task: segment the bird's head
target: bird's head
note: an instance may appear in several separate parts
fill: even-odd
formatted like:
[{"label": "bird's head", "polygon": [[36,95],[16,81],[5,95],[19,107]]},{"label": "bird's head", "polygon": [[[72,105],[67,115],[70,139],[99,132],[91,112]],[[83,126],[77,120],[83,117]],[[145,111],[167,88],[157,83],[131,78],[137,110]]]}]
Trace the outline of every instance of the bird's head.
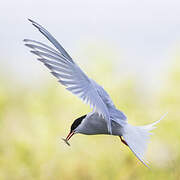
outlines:
[{"label": "bird's head", "polygon": [[86,115],[85,115],[80,117],[75,120],[74,121],[71,126],[70,131],[67,137],[65,138],[67,139],[64,139],[67,144],[70,145],[68,142],[71,137],[76,133],[78,133],[77,129],[82,122],[84,118],[85,120]]}]

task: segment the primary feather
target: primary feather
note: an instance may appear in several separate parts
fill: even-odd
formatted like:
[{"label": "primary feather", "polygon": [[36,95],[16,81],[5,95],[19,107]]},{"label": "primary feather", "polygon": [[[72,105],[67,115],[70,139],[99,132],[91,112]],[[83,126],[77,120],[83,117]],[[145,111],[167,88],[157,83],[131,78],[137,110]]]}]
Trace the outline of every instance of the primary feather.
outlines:
[{"label": "primary feather", "polygon": [[84,102],[90,105],[91,109],[92,107],[95,112],[97,112],[106,120],[109,133],[112,133],[110,114],[108,109],[110,104],[113,105],[113,104],[110,98],[102,87],[96,83],[85,74],[73,60],[70,56],[54,37],[44,28],[40,25],[34,21],[30,20],[35,27],[57,48],[57,50],[42,43],[34,40],[26,39],[24,40],[26,46],[32,49],[32,53],[39,56],[38,60],[44,63],[44,64],[58,80],[61,84],[65,86],[67,90],[76,95]]}]

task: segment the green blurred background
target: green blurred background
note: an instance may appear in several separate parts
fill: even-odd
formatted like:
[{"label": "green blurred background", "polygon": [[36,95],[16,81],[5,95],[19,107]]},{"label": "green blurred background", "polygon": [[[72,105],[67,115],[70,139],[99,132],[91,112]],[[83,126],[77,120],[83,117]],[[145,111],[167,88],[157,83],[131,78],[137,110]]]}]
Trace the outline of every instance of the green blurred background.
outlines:
[{"label": "green blurred background", "polygon": [[[179,70],[180,66],[178,57],[174,61],[176,66],[170,68],[167,83],[161,89],[160,93],[153,95],[147,102],[143,101],[143,96],[139,94],[135,85],[136,80],[132,78],[127,79],[120,83],[112,82],[114,76],[113,69],[99,66],[100,70],[93,71],[92,73],[96,73],[97,79],[100,79],[110,94],[117,107],[124,111],[129,116],[129,122],[135,125],[147,124],[159,119],[162,114],[168,109],[169,113],[158,126],[149,145],[147,156],[151,163],[151,170],[148,169],[140,163],[127,147],[123,145],[117,137],[105,136],[95,136],[75,135],[71,140],[71,147],[69,147],[61,141],[61,137],[65,137],[69,131],[70,125],[74,119],[90,111],[80,100],[72,95],[60,86],[53,76],[51,81],[39,88],[27,88],[17,84],[7,77],[1,78],[0,97],[0,179],[9,179],[13,180],[28,179],[38,179],[42,180],[59,179],[154,179],[180,179],[179,171],[180,155],[179,106],[180,98],[179,94],[180,90],[180,74]],[[108,79],[104,80],[103,74],[108,73]]]},{"label": "green blurred background", "polygon": [[[180,116],[179,112],[180,98],[180,65],[179,42],[180,35],[179,26],[180,22],[179,1],[168,1],[135,2],[131,0],[126,2],[112,1],[89,1],[85,2],[81,0],[75,2],[71,1],[27,1],[20,0],[16,2],[9,1],[4,2],[0,13],[2,26],[0,30],[1,47],[0,65],[0,180],[119,180],[141,179],[146,180],[157,179],[180,180],[180,130]],[[71,49],[70,54],[85,72],[105,88],[118,108],[128,116],[128,121],[133,125],[144,125],[158,120],[164,113],[168,112],[167,116],[160,122],[155,130],[148,147],[146,158],[150,163],[151,169],[146,168],[117,137],[104,135],[96,136],[75,135],[70,141],[71,147],[67,146],[60,138],[67,135],[73,120],[89,112],[91,110],[77,98],[65,90],[40,62],[36,62],[35,58],[22,43],[23,38],[31,38],[45,41],[40,33],[26,21],[27,16],[36,20],[47,28],[62,44]]]}]

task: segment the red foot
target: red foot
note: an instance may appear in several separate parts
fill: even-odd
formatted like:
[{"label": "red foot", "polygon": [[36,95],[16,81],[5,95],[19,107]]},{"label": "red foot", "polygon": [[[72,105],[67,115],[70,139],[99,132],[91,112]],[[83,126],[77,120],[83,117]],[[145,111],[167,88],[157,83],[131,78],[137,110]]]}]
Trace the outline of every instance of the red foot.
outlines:
[{"label": "red foot", "polygon": [[121,140],[121,142],[128,146],[128,145],[124,139],[122,139],[122,136],[119,136]]}]

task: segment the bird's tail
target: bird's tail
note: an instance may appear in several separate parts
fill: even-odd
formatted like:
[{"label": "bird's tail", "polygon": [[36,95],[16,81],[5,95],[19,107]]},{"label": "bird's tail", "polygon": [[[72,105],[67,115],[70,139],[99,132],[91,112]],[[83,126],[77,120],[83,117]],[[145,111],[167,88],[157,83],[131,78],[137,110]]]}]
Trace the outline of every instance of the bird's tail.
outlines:
[{"label": "bird's tail", "polygon": [[160,122],[160,120],[161,120],[165,117],[167,113],[161,117],[161,119],[151,124],[143,126],[133,126],[129,124],[125,125],[124,130],[123,137],[127,144],[131,150],[142,163],[148,167],[148,163],[144,158],[144,154],[146,151],[148,142],[152,133],[150,131],[154,129],[156,124]]}]

